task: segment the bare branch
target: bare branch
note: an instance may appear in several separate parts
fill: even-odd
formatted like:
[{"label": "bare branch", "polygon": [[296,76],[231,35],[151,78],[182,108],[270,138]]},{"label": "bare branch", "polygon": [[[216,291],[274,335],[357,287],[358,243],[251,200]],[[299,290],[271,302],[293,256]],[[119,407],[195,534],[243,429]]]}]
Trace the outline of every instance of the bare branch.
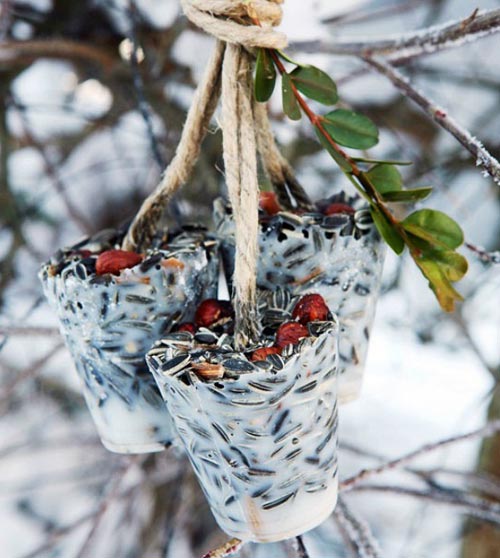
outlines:
[{"label": "bare branch", "polygon": [[483,168],[493,179],[496,183],[500,184],[500,163],[487,151],[479,140],[471,135],[469,131],[464,128],[450,116],[448,115],[446,110],[429,98],[412,84],[409,79],[383,60],[379,58],[364,57],[363,60],[369,65],[387,78],[407,97],[411,99],[425,111],[433,120],[457,139],[475,158],[477,166]]},{"label": "bare branch", "polygon": [[468,249],[477,255],[482,262],[487,263],[496,264],[500,264],[500,251],[489,252],[479,247],[468,242],[466,242],[465,245]]},{"label": "bare branch", "polygon": [[358,517],[346,503],[342,497],[340,497],[335,511],[334,516],[339,526],[347,536],[357,557],[360,558],[381,558],[381,553],[378,542],[374,539],[369,526],[364,520]]},{"label": "bare branch", "polygon": [[306,41],[293,43],[291,47],[295,50],[301,50],[315,53],[319,52],[338,55],[346,55],[364,57],[370,57],[376,55],[386,57],[393,62],[398,62],[419,56],[431,54],[450,48],[460,46],[465,43],[487,36],[500,31],[500,8],[484,11],[477,11],[467,18],[442,25],[396,36],[362,41],[351,38],[346,38],[330,43],[326,43],[319,41]]},{"label": "bare branch", "polygon": [[213,550],[204,555],[203,558],[225,558],[230,556],[236,553],[241,549],[244,544],[244,542],[238,539],[233,538],[222,545],[216,549]]},{"label": "bare branch", "polygon": [[363,485],[365,486],[356,487],[356,491],[372,491],[404,495],[421,499],[428,500],[455,507],[461,511],[478,519],[492,523],[496,525],[500,525],[500,504],[495,502],[491,502],[485,499],[470,495],[443,490],[436,488],[429,490],[424,490],[391,485]]},{"label": "bare branch", "polygon": [[297,554],[298,558],[310,558],[310,556],[307,550],[303,541],[303,537],[299,535],[295,539],[297,547]]},{"label": "bare branch", "polygon": [[490,422],[481,428],[465,434],[455,436],[433,443],[427,444],[416,450],[396,459],[387,462],[371,469],[364,469],[357,474],[340,482],[340,488],[344,491],[351,490],[352,488],[368,478],[379,475],[385,472],[405,465],[413,460],[432,452],[460,442],[487,437],[500,431],[500,420],[496,420]]}]

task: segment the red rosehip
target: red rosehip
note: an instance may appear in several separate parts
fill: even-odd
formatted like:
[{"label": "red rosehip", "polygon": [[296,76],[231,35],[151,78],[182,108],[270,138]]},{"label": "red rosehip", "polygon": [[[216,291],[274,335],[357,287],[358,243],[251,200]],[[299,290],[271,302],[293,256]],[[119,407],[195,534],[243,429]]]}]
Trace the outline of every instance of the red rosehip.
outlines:
[{"label": "red rosehip", "polygon": [[194,335],[196,331],[196,327],[194,323],[188,322],[184,322],[186,323],[181,323],[177,328],[178,333],[179,332],[188,332]]},{"label": "red rosehip", "polygon": [[222,320],[234,317],[234,312],[231,303],[227,301],[220,301],[216,299],[207,299],[200,304],[195,315],[195,322],[198,327],[204,327],[209,328]]},{"label": "red rosehip", "polygon": [[264,347],[256,350],[251,353],[250,358],[251,362],[261,361],[265,360],[269,355],[274,354],[281,354],[282,350],[280,347],[274,346],[269,347]]},{"label": "red rosehip", "polygon": [[259,207],[269,215],[275,215],[282,210],[277,197],[276,193],[272,192],[264,191],[266,192],[260,192],[259,203]]},{"label": "red rosehip", "polygon": [[355,212],[354,208],[346,204],[342,203],[333,203],[326,207],[323,213],[327,216],[344,213],[350,214],[354,214]]},{"label": "red rosehip", "polygon": [[131,268],[140,263],[143,259],[143,255],[133,252],[118,250],[109,250],[100,254],[96,262],[96,274],[99,275],[110,273],[115,275],[119,275],[120,271],[127,268]]},{"label": "red rosehip", "polygon": [[322,296],[318,294],[307,294],[300,298],[293,310],[292,317],[304,325],[312,321],[325,321],[328,319],[330,312]]},{"label": "red rosehip", "polygon": [[302,338],[310,336],[307,327],[297,322],[284,322],[278,329],[276,335],[275,341],[275,345],[283,350],[288,344],[296,345]]}]

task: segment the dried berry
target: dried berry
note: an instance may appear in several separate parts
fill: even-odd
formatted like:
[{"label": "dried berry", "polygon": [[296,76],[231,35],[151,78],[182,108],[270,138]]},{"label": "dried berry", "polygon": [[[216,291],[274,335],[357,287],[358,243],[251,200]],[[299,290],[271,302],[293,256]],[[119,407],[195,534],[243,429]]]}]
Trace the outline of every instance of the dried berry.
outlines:
[{"label": "dried berry", "polygon": [[269,355],[274,354],[281,354],[282,350],[280,347],[274,346],[269,347],[264,347],[256,350],[251,353],[250,358],[251,362],[261,361],[265,360]]},{"label": "dried berry", "polygon": [[307,294],[300,298],[293,310],[292,317],[297,320],[302,324],[305,325],[312,321],[324,321],[328,320],[330,313],[328,306],[322,296],[318,294]]},{"label": "dried berry", "polygon": [[221,301],[214,299],[207,299],[200,304],[195,315],[195,322],[198,327],[204,327],[208,328],[219,325],[233,318],[234,312],[231,303],[227,301]]},{"label": "dried berry", "polygon": [[270,192],[266,191],[267,192],[260,192],[259,205],[260,208],[269,215],[275,215],[282,210],[276,195],[274,192]]},{"label": "dried berry", "polygon": [[181,323],[177,328],[178,333],[179,332],[186,332],[190,333],[194,335],[197,329],[194,323],[190,322],[184,322],[186,323]]},{"label": "dried berry", "polygon": [[213,364],[204,362],[202,363],[196,363],[192,365],[193,370],[199,378],[206,380],[214,380],[221,379],[224,374],[224,367],[220,364]]},{"label": "dried berry", "polygon": [[291,344],[294,345],[298,343],[301,339],[309,336],[309,332],[307,328],[300,323],[296,322],[284,322],[278,329],[276,334],[275,343],[276,346],[282,349]]},{"label": "dried berry", "polygon": [[140,263],[143,259],[143,255],[133,252],[118,250],[109,250],[100,254],[96,262],[96,274],[101,275],[110,273],[115,275],[119,275],[120,271],[124,269],[133,267]]},{"label": "dried berry", "polygon": [[342,203],[332,203],[326,207],[323,213],[327,216],[338,214],[354,214],[355,212],[354,208],[346,204]]}]

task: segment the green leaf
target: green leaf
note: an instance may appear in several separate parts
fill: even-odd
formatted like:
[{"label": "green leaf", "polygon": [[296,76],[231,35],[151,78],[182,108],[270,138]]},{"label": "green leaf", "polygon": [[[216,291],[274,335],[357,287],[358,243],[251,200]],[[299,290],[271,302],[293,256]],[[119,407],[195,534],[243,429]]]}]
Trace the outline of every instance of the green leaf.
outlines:
[{"label": "green leaf", "polygon": [[288,74],[283,74],[282,79],[282,87],[283,109],[286,115],[292,120],[301,120],[301,112],[300,107],[296,98],[293,91],[291,80]]},{"label": "green leaf", "polygon": [[454,249],[458,247],[463,243],[464,239],[463,231],[455,221],[445,214],[439,211],[428,209],[424,209],[415,212],[408,216],[402,223],[403,227],[410,233],[431,243],[441,247]]},{"label": "green leaf", "polygon": [[465,257],[458,253],[452,250],[439,248],[427,241],[409,234],[412,246],[416,248],[420,253],[418,257],[425,260],[430,260],[438,263],[449,281],[454,282],[461,280],[468,271],[468,263]]},{"label": "green leaf", "polygon": [[337,164],[345,171],[350,171],[351,168],[348,162],[338,153],[335,150],[322,133],[320,129],[315,125],[315,131],[319,142],[328,152]]},{"label": "green leaf", "polygon": [[383,200],[389,202],[413,202],[422,200],[428,197],[432,192],[433,188],[431,187],[416,188],[418,189],[392,191],[384,192],[382,196]]},{"label": "green leaf", "polygon": [[368,118],[358,113],[343,109],[338,109],[326,115],[323,124],[336,142],[344,146],[359,149],[367,149],[374,146],[378,143],[378,130],[375,124]]},{"label": "green leaf", "polygon": [[277,50],[278,55],[283,59],[288,62],[296,66],[301,67],[305,66],[305,65],[293,59],[289,56],[283,51],[281,50]]},{"label": "green leaf", "polygon": [[313,66],[303,66],[295,68],[291,73],[290,77],[298,90],[307,97],[325,105],[333,105],[338,101],[337,88],[335,82],[324,72]]},{"label": "green leaf", "polygon": [[405,244],[399,233],[381,212],[375,208],[370,208],[371,215],[378,230],[383,238],[386,242],[396,254],[400,255],[403,251],[405,247]]},{"label": "green leaf", "polygon": [[403,181],[400,172],[395,166],[388,164],[377,164],[365,174],[379,193],[383,194],[387,192],[392,192],[402,190]]},{"label": "green leaf", "polygon": [[255,97],[258,102],[267,102],[271,97],[275,87],[276,79],[276,70],[273,62],[267,50],[263,48],[259,48],[257,56],[255,78]]},{"label": "green leaf", "polygon": [[435,261],[424,258],[414,258],[423,275],[428,279],[429,285],[434,292],[443,310],[450,312],[454,311],[456,302],[464,299],[452,286],[445,270],[440,263]]},{"label": "green leaf", "polygon": [[409,161],[387,160],[382,160],[360,157],[351,157],[356,162],[366,163],[371,164],[389,164],[399,166],[408,166],[414,163]]}]

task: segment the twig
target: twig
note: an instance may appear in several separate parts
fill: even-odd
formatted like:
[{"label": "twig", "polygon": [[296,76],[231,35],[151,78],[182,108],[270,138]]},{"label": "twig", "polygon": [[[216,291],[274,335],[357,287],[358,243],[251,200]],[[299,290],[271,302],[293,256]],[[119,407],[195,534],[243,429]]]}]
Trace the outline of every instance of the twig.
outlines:
[{"label": "twig", "polygon": [[300,535],[296,537],[297,553],[298,558],[310,558],[310,556],[307,550],[303,541],[303,537]]},{"label": "twig", "polygon": [[374,539],[369,526],[365,521],[357,516],[348,506],[343,498],[340,496],[334,516],[337,522],[348,538],[358,558],[380,558],[381,554],[378,542]]},{"label": "twig", "polygon": [[144,459],[144,456],[140,455],[130,458],[128,462],[124,467],[121,472],[116,475],[113,480],[113,483],[107,495],[104,497],[95,513],[91,528],[79,550],[75,558],[82,558],[84,557],[88,547],[91,543],[104,516],[110,505],[119,497],[122,481],[131,468]]},{"label": "twig", "polygon": [[465,245],[468,249],[477,255],[481,261],[485,263],[496,264],[500,264],[500,251],[488,252],[483,249],[468,242],[466,242]]},{"label": "twig", "polygon": [[346,491],[350,490],[361,482],[371,477],[376,476],[390,470],[403,466],[417,458],[432,452],[460,442],[474,439],[487,437],[495,433],[500,431],[500,420],[496,420],[490,422],[481,428],[465,434],[455,436],[433,443],[427,444],[416,450],[396,459],[387,462],[379,466],[369,469],[364,469],[357,474],[340,482],[340,486],[341,490]]},{"label": "twig", "polygon": [[52,337],[59,336],[59,330],[56,328],[39,326],[0,326],[0,336],[28,336],[32,337],[37,336],[46,337],[44,336]]},{"label": "twig", "polygon": [[205,554],[202,558],[225,558],[230,556],[238,552],[242,547],[245,543],[237,538],[233,538],[217,548]]},{"label": "twig", "polygon": [[319,52],[338,55],[346,55],[362,57],[383,56],[392,62],[400,62],[419,56],[432,54],[448,48],[456,47],[468,42],[487,36],[500,31],[500,8],[476,12],[464,19],[438,26],[396,36],[369,40],[359,40],[348,38],[329,43],[318,41],[307,41],[292,43],[291,48],[308,52]]},{"label": "twig", "polygon": [[0,404],[7,403],[11,397],[16,387],[20,384],[36,374],[65,346],[62,342],[52,347],[45,355],[35,361],[23,370],[17,372],[12,381],[4,388],[0,394]]},{"label": "twig", "polygon": [[380,58],[363,57],[364,61],[373,68],[386,77],[407,97],[411,99],[418,105],[438,124],[452,135],[475,157],[476,165],[482,167],[493,179],[496,183],[500,184],[500,164],[484,147],[479,140],[471,135],[469,131],[464,128],[450,116],[448,115],[446,110],[429,98],[412,84],[409,79],[404,76],[397,70]]},{"label": "twig", "polygon": [[5,42],[0,45],[0,61],[4,64],[9,62],[18,63],[19,59],[26,58],[30,61],[39,58],[56,58],[82,60],[86,61],[90,60],[98,63],[102,66],[104,70],[110,71],[113,66],[117,63],[118,59],[101,49],[90,44],[67,39],[51,39],[49,40],[39,39],[34,40]]},{"label": "twig", "polygon": [[84,216],[68,197],[65,186],[60,177],[58,168],[52,161],[50,156],[47,151],[46,147],[36,138],[30,130],[28,120],[25,112],[17,102],[13,95],[10,100],[11,104],[15,107],[19,114],[24,134],[29,142],[40,154],[44,162],[46,174],[49,176],[69,215],[82,231],[89,233],[94,229],[89,220]]},{"label": "twig", "polygon": [[478,497],[445,490],[438,488],[433,488],[429,490],[424,490],[406,487],[391,485],[380,485],[364,485],[356,488],[356,491],[372,491],[396,494],[409,496],[420,499],[428,500],[452,506],[457,508],[469,515],[496,525],[500,525],[500,504]]}]

